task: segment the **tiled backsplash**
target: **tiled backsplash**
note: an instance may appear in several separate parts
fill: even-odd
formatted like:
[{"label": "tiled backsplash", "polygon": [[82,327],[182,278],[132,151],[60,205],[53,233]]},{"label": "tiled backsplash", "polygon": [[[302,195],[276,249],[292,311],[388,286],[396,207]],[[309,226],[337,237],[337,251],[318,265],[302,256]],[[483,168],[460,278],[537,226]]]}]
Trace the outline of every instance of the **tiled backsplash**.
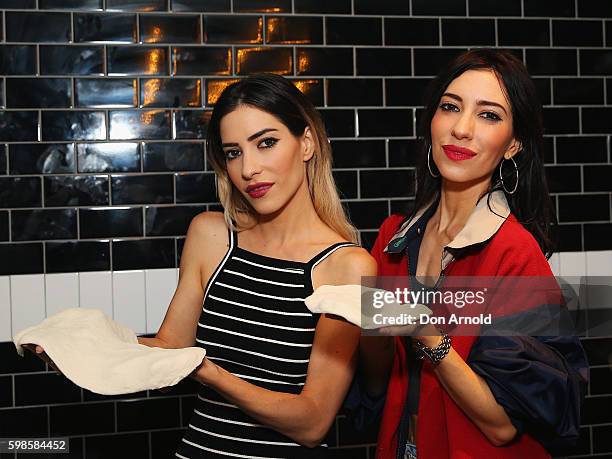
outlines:
[{"label": "tiled backsplash", "polygon": [[[409,205],[414,195],[415,136],[425,85],[451,57],[473,46],[498,46],[509,49],[524,61],[533,76],[544,107],[546,169],[561,225],[561,247],[550,261],[554,272],[563,276],[612,274],[612,245],[610,136],[612,132],[612,2],[599,0],[193,0],[0,0],[0,436],[70,435],[72,454],[64,457],[87,458],[115,457],[118,450],[132,458],[170,457],[190,414],[195,386],[187,380],[168,394],[141,393],[127,399],[102,397],[83,391],[50,371],[33,357],[18,358],[10,341],[12,333],[68,306],[97,307],[139,332],[155,333],[176,285],[178,264],[187,227],[194,214],[218,207],[213,174],[205,159],[205,129],[216,98],[228,83],[252,72],[271,71],[288,77],[320,108],[333,144],[334,178],[365,246],[370,246],[384,217]],[[612,338],[585,338],[593,378],[584,410],[581,443],[567,455],[597,456],[612,453],[612,378],[609,370]],[[372,459],[376,431],[356,433],[341,413],[328,438],[337,458]]]}]

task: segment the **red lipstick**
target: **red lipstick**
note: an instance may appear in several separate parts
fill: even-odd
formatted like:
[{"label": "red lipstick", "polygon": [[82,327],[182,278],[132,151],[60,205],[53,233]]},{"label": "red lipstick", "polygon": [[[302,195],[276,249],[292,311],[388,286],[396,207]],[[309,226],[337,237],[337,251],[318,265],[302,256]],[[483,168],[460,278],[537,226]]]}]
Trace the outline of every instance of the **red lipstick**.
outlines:
[{"label": "red lipstick", "polygon": [[466,160],[472,158],[477,154],[475,152],[467,148],[461,147],[454,145],[443,145],[442,148],[446,155],[451,159],[457,161]]},{"label": "red lipstick", "polygon": [[252,198],[260,198],[264,196],[269,190],[273,186],[273,182],[259,182],[254,184],[247,186],[246,191]]}]

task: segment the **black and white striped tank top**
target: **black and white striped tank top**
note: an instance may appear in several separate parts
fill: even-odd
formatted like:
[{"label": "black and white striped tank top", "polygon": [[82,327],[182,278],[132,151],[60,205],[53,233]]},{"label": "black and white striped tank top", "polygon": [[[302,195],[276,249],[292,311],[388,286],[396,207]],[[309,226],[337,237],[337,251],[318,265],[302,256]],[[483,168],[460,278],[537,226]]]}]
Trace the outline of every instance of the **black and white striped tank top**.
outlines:
[{"label": "black and white striped tank top", "polygon": [[[208,358],[236,376],[258,386],[275,391],[298,394],[304,386],[315,330],[319,315],[311,314],[303,300],[313,292],[311,276],[315,266],[339,248],[356,245],[352,243],[338,243],[326,248],[307,263],[265,257],[238,247],[236,232],[229,232],[230,248],[211,278],[205,291],[203,307],[196,334],[196,344],[206,349]],[[186,432],[176,451],[177,458],[325,458],[327,449],[325,444],[315,448],[306,448],[280,433],[261,424],[207,386],[202,386]]]}]

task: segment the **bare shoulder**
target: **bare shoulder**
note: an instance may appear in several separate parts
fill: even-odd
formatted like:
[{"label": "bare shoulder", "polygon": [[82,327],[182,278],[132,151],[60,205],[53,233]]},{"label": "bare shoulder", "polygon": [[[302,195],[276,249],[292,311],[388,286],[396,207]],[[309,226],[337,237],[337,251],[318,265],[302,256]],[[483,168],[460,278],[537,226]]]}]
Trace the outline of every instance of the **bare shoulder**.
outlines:
[{"label": "bare shoulder", "polygon": [[181,267],[194,263],[199,266],[204,280],[206,280],[211,271],[216,267],[226,252],[229,245],[228,230],[222,213],[218,212],[202,212],[194,217],[190,223],[181,257]]},{"label": "bare shoulder", "polygon": [[361,284],[361,277],[370,276],[375,276],[377,273],[377,264],[374,258],[364,248],[358,247],[344,247],[331,255],[322,268],[320,279],[319,277],[320,285],[325,284],[333,285],[356,284]]},{"label": "bare shoulder", "polygon": [[189,227],[189,232],[195,233],[199,237],[203,237],[207,239],[215,239],[221,237],[226,237],[227,233],[227,227],[224,218],[223,213],[219,212],[206,211],[195,216],[192,220]]}]

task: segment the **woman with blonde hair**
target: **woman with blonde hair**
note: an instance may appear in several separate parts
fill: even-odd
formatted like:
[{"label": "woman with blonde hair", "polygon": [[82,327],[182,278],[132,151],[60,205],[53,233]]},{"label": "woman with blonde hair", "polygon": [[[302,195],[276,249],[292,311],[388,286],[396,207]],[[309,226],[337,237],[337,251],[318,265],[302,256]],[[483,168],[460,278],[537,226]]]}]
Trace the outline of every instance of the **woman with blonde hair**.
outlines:
[{"label": "woman with blonde hair", "polygon": [[182,254],[179,284],[156,338],[140,338],[141,344],[172,348],[203,346],[208,355],[191,376],[202,384],[188,428],[175,455],[180,458],[211,457],[308,458],[323,457],[327,451],[323,440],[342,402],[353,377],[360,329],[348,323],[310,313],[303,300],[322,284],[357,284],[362,276],[375,275],[377,265],[367,252],[356,245],[356,232],[344,214],[331,173],[331,152],[323,124],[312,104],[292,83],[277,75],[255,75],[228,86],[217,101],[208,129],[207,156],[217,175],[219,196],[225,212],[205,212],[195,217],[190,225]]}]

